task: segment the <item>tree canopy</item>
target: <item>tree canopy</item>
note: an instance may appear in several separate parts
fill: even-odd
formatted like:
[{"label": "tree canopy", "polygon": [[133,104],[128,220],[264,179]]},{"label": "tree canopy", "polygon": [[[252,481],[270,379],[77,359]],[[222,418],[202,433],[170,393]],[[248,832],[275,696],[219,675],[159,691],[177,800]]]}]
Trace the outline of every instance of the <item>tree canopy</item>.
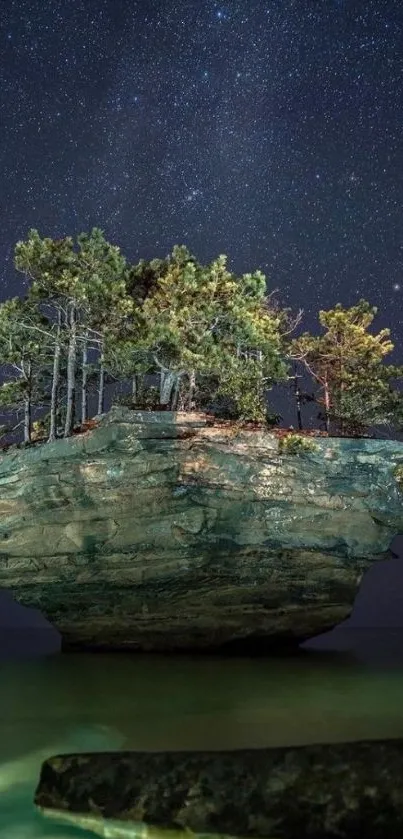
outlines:
[{"label": "tree canopy", "polygon": [[[3,383],[0,389],[0,407],[16,416],[23,429],[23,440],[29,443],[34,421],[45,429],[49,440],[73,434],[75,423],[85,424],[89,417],[104,411],[106,385],[112,385],[116,397],[136,408],[166,410],[204,410],[242,420],[273,423],[273,412],[267,398],[275,385],[292,379],[289,366],[298,364],[310,375],[316,391],[312,396],[324,415],[326,427],[336,433],[360,434],[373,425],[389,423],[393,427],[403,426],[402,398],[394,382],[403,376],[403,369],[383,362],[393,348],[388,329],[375,334],[370,331],[377,310],[364,300],[347,309],[340,305],[318,314],[321,334],[292,336],[301,318],[282,307],[273,292],[269,293],[265,276],[259,269],[239,276],[229,270],[227,256],[221,255],[208,264],[201,264],[185,246],[175,246],[168,256],[130,264],[117,246],[108,242],[99,227],[87,233],[58,239],[42,237],[37,230],[30,230],[26,239],[15,244],[15,268],[25,275],[25,298],[13,298],[0,304],[0,361]],[[117,396],[116,389],[126,389],[126,396]]]},{"label": "tree canopy", "polygon": [[319,387],[318,404],[322,406],[326,429],[332,428],[344,434],[359,434],[370,426],[401,423],[403,418],[403,406],[400,392],[394,388],[394,380],[403,377],[403,367],[383,364],[384,358],[394,350],[389,329],[383,329],[375,335],[369,331],[378,310],[364,300],[360,300],[356,305],[345,309],[340,303],[330,310],[318,312],[322,334],[312,335],[306,332],[299,337],[292,340],[290,346],[290,355],[302,363]]}]

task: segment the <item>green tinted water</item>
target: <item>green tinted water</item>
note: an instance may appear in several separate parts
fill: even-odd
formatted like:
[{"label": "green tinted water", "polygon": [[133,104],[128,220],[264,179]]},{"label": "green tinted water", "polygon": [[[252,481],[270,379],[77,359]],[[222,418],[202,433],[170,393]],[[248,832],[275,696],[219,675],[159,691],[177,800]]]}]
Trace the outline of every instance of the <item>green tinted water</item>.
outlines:
[{"label": "green tinted water", "polygon": [[91,836],[81,831],[46,823],[33,809],[32,801],[41,763],[48,755],[69,751],[86,751],[114,749],[171,749],[236,748],[387,737],[403,737],[403,669],[401,665],[382,668],[360,664],[350,658],[311,653],[292,659],[201,659],[77,654],[30,660],[0,661],[0,839],[33,839],[57,837]]}]

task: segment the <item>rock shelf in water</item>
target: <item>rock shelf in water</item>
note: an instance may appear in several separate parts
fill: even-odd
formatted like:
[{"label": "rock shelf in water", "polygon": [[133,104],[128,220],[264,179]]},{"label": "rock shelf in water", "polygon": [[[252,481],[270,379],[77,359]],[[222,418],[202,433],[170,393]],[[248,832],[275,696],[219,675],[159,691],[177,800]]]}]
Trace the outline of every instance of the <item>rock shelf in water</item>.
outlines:
[{"label": "rock shelf in water", "polygon": [[300,642],[328,630],[349,617],[362,575],[374,562],[385,557],[392,538],[403,529],[401,480],[403,444],[395,441],[319,437],[313,440],[315,450],[299,455],[281,453],[278,437],[271,432],[210,423],[206,416],[137,412],[117,407],[100,418],[98,426],[84,434],[22,450],[11,450],[0,456],[0,588],[8,588],[22,605],[39,609],[61,633],[64,648],[158,650],[231,649],[242,651],[261,645],[267,649]]},{"label": "rock shelf in water", "polygon": [[160,836],[159,830],[188,831],[198,835],[218,835],[275,839],[385,839],[403,835],[403,740],[386,740],[223,752],[128,752],[64,755],[50,758],[43,764],[34,803],[46,815],[106,837]]}]

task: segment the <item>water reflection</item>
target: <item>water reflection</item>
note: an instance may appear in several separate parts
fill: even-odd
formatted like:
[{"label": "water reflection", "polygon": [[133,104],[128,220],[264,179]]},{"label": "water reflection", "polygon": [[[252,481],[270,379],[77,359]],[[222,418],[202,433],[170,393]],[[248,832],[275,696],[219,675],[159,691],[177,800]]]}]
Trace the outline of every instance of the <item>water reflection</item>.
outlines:
[{"label": "water reflection", "polygon": [[[92,833],[49,821],[34,810],[32,802],[41,764],[49,755],[72,750],[81,750],[100,751],[119,748],[123,738],[112,728],[88,725],[87,727],[74,727],[61,739],[52,741],[48,733],[42,726],[41,745],[37,750],[24,752],[24,746],[20,738],[24,736],[15,726],[13,733],[17,740],[16,744],[18,755],[10,760],[5,759],[5,752],[1,745],[0,782],[1,807],[0,812],[0,839],[73,839],[78,836],[91,837]],[[5,727],[7,721],[3,721],[2,726]]]},{"label": "water reflection", "polygon": [[[373,661],[374,639],[354,629],[354,643],[345,637],[341,652],[320,651],[324,640],[312,644],[318,648],[287,659],[235,659],[87,654],[56,655],[42,658],[5,658],[0,663],[0,839],[19,839],[85,836],[84,831],[50,824],[33,811],[32,801],[41,763],[48,755],[62,752],[115,749],[223,749],[403,736],[403,649],[401,632],[378,638],[377,652]],[[372,667],[368,665],[372,649]]]}]

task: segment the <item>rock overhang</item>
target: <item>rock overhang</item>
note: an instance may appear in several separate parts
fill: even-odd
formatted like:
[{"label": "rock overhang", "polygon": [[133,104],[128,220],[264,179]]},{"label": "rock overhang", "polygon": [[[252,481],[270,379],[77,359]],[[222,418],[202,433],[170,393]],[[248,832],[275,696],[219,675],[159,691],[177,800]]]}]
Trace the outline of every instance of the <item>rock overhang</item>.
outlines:
[{"label": "rock overhang", "polygon": [[119,646],[142,649],[210,647],[245,637],[290,637],[301,640],[330,628],[350,614],[361,575],[375,560],[384,558],[394,536],[403,530],[403,508],[399,469],[403,464],[403,444],[395,441],[317,437],[313,441],[313,450],[296,455],[281,452],[277,435],[268,431],[216,423],[202,415],[136,412],[117,407],[99,418],[98,426],[85,434],[26,449],[12,450],[0,457],[0,587],[11,589],[22,604],[39,608],[61,632],[67,644],[90,646]]}]

